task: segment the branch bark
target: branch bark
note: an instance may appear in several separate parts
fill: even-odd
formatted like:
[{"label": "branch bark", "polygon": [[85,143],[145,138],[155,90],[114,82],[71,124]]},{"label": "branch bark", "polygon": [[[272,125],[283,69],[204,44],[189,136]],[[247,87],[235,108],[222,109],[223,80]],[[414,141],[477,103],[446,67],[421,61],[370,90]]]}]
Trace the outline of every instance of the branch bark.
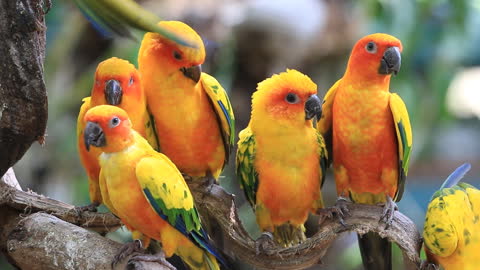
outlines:
[{"label": "branch bark", "polygon": [[4,174],[9,168],[19,160],[35,140],[43,144],[47,118],[47,96],[43,76],[43,66],[45,51],[45,39],[46,27],[44,23],[44,13],[41,0],[1,0],[0,5],[0,62],[2,71],[0,74],[0,175]]}]

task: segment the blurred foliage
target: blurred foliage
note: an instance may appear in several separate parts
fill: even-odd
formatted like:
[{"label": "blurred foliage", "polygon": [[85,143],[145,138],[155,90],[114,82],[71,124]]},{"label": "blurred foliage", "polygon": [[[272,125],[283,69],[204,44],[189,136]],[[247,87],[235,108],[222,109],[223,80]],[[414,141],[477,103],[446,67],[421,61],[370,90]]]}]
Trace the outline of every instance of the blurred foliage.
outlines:
[{"label": "blurred foliage", "polygon": [[[421,230],[428,200],[452,169],[465,161],[470,161],[474,168],[470,175],[476,176],[480,170],[480,127],[478,119],[460,119],[450,113],[446,106],[446,93],[452,79],[460,68],[480,65],[480,51],[477,44],[480,39],[480,0],[303,0],[299,1],[239,0],[220,1],[216,0],[191,1],[185,0],[152,0],[140,2],[162,18],[186,21],[200,33],[207,45],[207,59],[203,70],[216,76],[229,92],[236,115],[238,132],[247,125],[250,115],[250,96],[259,81],[287,68],[295,68],[311,76],[319,87],[319,95],[323,96],[330,86],[343,74],[351,47],[358,38],[369,33],[384,32],[397,36],[403,42],[402,68],[398,76],[392,78],[392,91],[398,92],[406,102],[413,125],[414,139],[414,152],[405,194],[399,209],[413,219]],[[105,39],[94,30],[70,1],[56,1],[47,16],[48,33],[47,38],[46,81],[49,92],[49,116],[47,144],[44,148],[34,145],[15,169],[22,186],[64,201],[80,205],[88,204],[87,181],[76,152],[76,118],[82,98],[89,95],[96,66],[100,61],[112,56],[124,58],[135,64],[139,42],[120,38]],[[362,269],[355,235],[346,235],[337,241],[327,253],[322,269]],[[220,183],[237,196],[241,216],[248,231],[255,237],[259,234],[252,211],[245,202],[234,176],[232,163],[227,166]],[[323,190],[328,205],[335,201],[333,177],[329,175]],[[129,239],[128,231],[124,230],[109,236],[124,242]],[[395,269],[401,269],[401,252],[395,248]],[[8,269],[5,262],[0,259],[0,269]],[[467,176],[467,182],[478,185]]]}]

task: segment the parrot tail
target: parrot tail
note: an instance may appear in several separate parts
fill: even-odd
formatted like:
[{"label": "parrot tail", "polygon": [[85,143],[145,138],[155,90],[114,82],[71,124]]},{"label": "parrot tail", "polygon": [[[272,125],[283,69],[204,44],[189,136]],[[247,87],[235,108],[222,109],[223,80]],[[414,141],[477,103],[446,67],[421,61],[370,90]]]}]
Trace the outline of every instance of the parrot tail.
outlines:
[{"label": "parrot tail", "polygon": [[177,253],[181,258],[189,267],[190,269],[195,270],[221,270],[217,260],[215,256],[208,251],[196,246],[192,244],[192,245],[179,246],[177,252]]},{"label": "parrot tail", "polygon": [[358,235],[358,240],[363,263],[365,270],[391,270],[392,268],[391,248],[391,244],[386,238],[382,238],[377,234],[372,232],[368,232],[362,236]]},{"label": "parrot tail", "polygon": [[273,232],[273,237],[276,242],[282,246],[287,247],[291,246],[296,245],[306,240],[305,232],[305,228],[303,224],[299,226],[297,226],[287,223],[288,224],[283,224],[279,226],[275,226],[275,228]]},{"label": "parrot tail", "polygon": [[453,172],[452,172],[442,185],[440,189],[446,188],[450,188],[457,184],[465,175],[469,170],[470,170],[471,166],[469,163],[465,163],[460,166]]}]

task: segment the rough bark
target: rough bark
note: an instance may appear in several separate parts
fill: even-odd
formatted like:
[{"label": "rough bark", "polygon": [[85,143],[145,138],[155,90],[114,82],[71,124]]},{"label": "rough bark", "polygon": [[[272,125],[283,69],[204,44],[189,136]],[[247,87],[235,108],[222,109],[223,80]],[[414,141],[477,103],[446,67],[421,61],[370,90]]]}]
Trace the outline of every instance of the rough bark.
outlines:
[{"label": "rough bark", "polygon": [[43,143],[47,119],[47,97],[43,74],[43,67],[45,51],[45,38],[46,28],[44,20],[43,0],[1,0],[0,5],[0,63],[2,72],[0,74],[0,175],[4,174],[9,168],[19,160],[35,140]]}]

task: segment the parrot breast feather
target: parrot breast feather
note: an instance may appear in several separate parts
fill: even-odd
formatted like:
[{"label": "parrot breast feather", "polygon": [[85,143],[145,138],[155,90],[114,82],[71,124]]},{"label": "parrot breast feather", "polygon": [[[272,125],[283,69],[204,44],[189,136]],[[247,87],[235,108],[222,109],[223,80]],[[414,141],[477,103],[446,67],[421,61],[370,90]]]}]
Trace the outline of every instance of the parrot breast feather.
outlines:
[{"label": "parrot breast feather", "polygon": [[254,136],[249,127],[241,131],[239,135],[239,139],[236,160],[236,173],[239,178],[240,182],[245,194],[248,201],[252,206],[255,210],[256,198],[256,193],[258,189],[258,175],[256,171],[254,166],[255,156],[255,141]]},{"label": "parrot breast feather", "polygon": [[201,81],[203,88],[211,102],[213,108],[219,122],[223,140],[225,148],[225,159],[228,163],[228,158],[235,140],[235,119],[232,107],[226,92],[217,80],[213,77],[205,73],[202,73]]}]

